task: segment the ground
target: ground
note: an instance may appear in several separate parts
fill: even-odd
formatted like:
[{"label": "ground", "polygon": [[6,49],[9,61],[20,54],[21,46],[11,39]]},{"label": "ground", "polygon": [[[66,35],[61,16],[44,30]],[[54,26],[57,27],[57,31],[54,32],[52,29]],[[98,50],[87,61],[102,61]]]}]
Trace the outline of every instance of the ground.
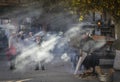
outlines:
[{"label": "ground", "polygon": [[[10,70],[9,69],[9,64],[7,60],[1,60],[0,63],[0,82],[99,82],[98,79],[93,79],[85,80],[87,79],[82,79],[73,75],[72,72],[70,65],[67,63],[62,63],[54,65],[46,65],[46,70],[44,71],[41,70],[35,71],[34,68],[32,68],[20,71]],[[114,77],[113,81],[114,80],[113,82],[119,82],[120,78],[120,71],[116,71],[114,74],[113,79]]]}]

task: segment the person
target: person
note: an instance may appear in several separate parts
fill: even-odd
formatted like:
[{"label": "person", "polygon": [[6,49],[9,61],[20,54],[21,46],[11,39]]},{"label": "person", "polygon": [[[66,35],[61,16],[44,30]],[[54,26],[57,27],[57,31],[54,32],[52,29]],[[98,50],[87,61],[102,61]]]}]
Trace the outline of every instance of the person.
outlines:
[{"label": "person", "polygon": [[85,70],[82,75],[89,73],[89,74],[94,73],[95,73],[95,66],[99,65],[99,60],[98,56],[94,53],[93,52],[95,46],[95,42],[91,37],[89,34],[90,33],[86,33],[82,35],[82,38],[80,42],[80,46],[81,54],[80,52],[81,56],[80,57],[75,71],[74,74],[76,74],[79,68],[83,65],[85,69]]},{"label": "person", "polygon": [[79,56],[78,54],[78,50],[76,48],[69,46],[68,54],[70,55],[71,65],[72,63],[72,69],[75,70],[78,60]]},{"label": "person", "polygon": [[7,55],[9,60],[10,60],[10,67],[11,71],[13,69],[15,69],[15,60],[17,53],[17,49],[16,51],[17,47],[17,43],[16,45],[17,41],[16,33],[14,31],[10,36],[9,38],[8,45]]},{"label": "person", "polygon": [[35,42],[35,39],[33,35],[33,32],[30,31],[27,35],[28,36],[24,39],[25,45],[25,46],[29,46]]},{"label": "person", "polygon": [[[45,70],[44,63],[44,61],[41,61],[36,63],[36,67],[35,70],[39,70],[40,68],[39,69],[39,64],[41,64],[41,69],[44,70]],[[42,39],[40,35],[37,35],[35,39],[36,44],[37,42],[38,47],[42,46],[41,45]]]},{"label": "person", "polygon": [[33,37],[33,31],[32,33],[30,30],[28,38],[29,37]]},{"label": "person", "polygon": [[96,75],[95,68],[97,66],[99,66],[99,56],[94,52],[96,51],[93,51],[89,54],[88,54],[83,62],[84,67],[86,68],[86,72],[84,73],[88,74],[91,74]]},{"label": "person", "polygon": [[84,44],[81,46],[83,51],[87,53],[87,55],[82,64],[83,64],[86,70],[86,73],[93,74],[95,74],[95,67],[99,65],[99,58],[97,54],[95,52],[95,41],[88,35],[90,34],[86,34],[85,38],[83,38],[83,40]]},{"label": "person", "polygon": [[18,37],[20,40],[24,40],[25,36],[24,37],[24,33],[25,32],[21,31],[18,33]]}]

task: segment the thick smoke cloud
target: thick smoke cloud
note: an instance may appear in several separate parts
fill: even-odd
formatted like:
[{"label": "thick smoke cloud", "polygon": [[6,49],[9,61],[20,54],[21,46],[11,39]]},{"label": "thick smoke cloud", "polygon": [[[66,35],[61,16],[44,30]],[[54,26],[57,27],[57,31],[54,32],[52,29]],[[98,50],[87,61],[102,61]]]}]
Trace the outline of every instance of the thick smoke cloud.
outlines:
[{"label": "thick smoke cloud", "polygon": [[[21,54],[19,54],[19,55],[16,59],[16,68],[17,66],[18,70],[22,70],[25,69],[26,66],[29,65],[33,66],[38,62],[44,61],[44,63],[49,63],[54,64],[52,63],[56,64],[61,61],[68,62],[70,60],[70,56],[72,55],[68,54],[68,51],[71,46],[69,46],[69,45],[71,38],[78,36],[77,38],[79,43],[82,37],[82,36],[79,34],[83,32],[83,30],[79,30],[82,32],[78,33],[80,32],[77,33],[78,29],[77,31],[76,28],[81,29],[81,27],[77,27],[74,29],[72,28],[65,33],[64,35],[60,33],[56,34],[57,33],[52,34],[48,33],[44,35],[44,39],[40,47],[34,43],[33,43],[27,47],[25,46],[23,46],[23,49]],[[93,49],[94,51],[97,47],[97,49],[101,47],[105,44],[105,41],[101,41],[103,42],[92,43],[96,45],[92,47],[95,49]],[[89,47],[89,43],[86,43],[85,48],[86,49],[90,48]],[[77,45],[79,45],[81,44],[76,42]],[[70,33],[73,35],[68,34]],[[72,30],[73,32],[70,31]]]},{"label": "thick smoke cloud", "polygon": [[[67,62],[70,60],[70,56],[71,56],[68,52],[71,46],[69,45],[71,44],[76,45],[76,43],[79,47],[80,43],[80,40],[82,40],[82,36],[81,34],[85,32],[90,32],[94,29],[88,29],[86,30],[82,29],[82,25],[83,26],[87,23],[82,23],[78,24],[75,24],[73,28],[73,25],[69,30],[64,33],[63,32],[57,33],[53,33],[47,32],[49,33],[40,32],[34,35],[34,39],[37,34],[42,35],[44,36],[43,40],[41,44],[41,46],[39,46],[34,42],[29,42],[26,37],[24,42],[17,43],[18,49],[20,49],[21,53],[19,54],[18,55],[15,60],[16,61],[16,65],[17,71],[22,71],[28,69],[26,68],[27,66],[31,67],[36,66],[34,65],[38,62],[44,61],[44,63],[46,63],[57,64],[57,63],[62,61]],[[105,43],[105,41],[100,42],[94,43],[95,44],[94,49],[102,47]],[[89,44],[85,43],[87,44],[85,48],[87,49],[89,46]],[[29,44],[27,46],[27,43],[31,43]],[[72,39],[73,38],[75,39]]]},{"label": "thick smoke cloud", "polygon": [[[71,56],[68,52],[71,47],[71,45],[77,45],[79,48],[80,42],[82,39],[82,33],[88,32],[86,33],[90,33],[95,29],[86,28],[88,29],[85,29],[81,28],[85,25],[91,25],[91,23],[85,23],[87,22],[76,24],[74,24],[73,19],[74,19],[78,16],[71,16],[70,14],[62,12],[58,14],[59,13],[49,14],[51,13],[44,13],[44,10],[40,7],[38,10],[37,7],[32,6],[32,7],[25,8],[24,10],[16,10],[13,12],[14,14],[10,14],[11,13],[4,15],[11,18],[13,18],[12,17],[17,19],[17,21],[23,20],[24,18],[29,17],[41,17],[39,20],[43,21],[47,21],[50,25],[52,29],[56,30],[56,28],[60,28],[57,31],[57,32],[53,32],[43,33],[43,40],[40,47],[34,42],[29,42],[28,40],[26,44],[26,40],[23,42],[17,43],[18,49],[20,49],[21,53],[19,54],[18,55],[15,60],[16,61],[15,64],[17,69],[15,70],[20,71],[22,71],[26,69],[28,65],[29,66],[32,67],[33,66],[38,62],[51,63],[55,62],[53,63],[55,64],[62,61],[67,62],[70,60],[70,56]],[[102,47],[105,43],[105,41],[100,42],[94,43],[95,44],[94,49]],[[1,27],[6,27],[5,30],[8,30],[13,27],[11,26],[17,27],[13,25],[4,25]],[[87,49],[89,46],[90,45],[86,43],[86,45],[85,49]],[[39,34],[41,35],[39,32],[38,33],[34,35],[34,37]],[[65,32],[61,32],[57,33],[59,31],[63,31]],[[12,28],[15,30],[18,30],[14,28]],[[15,14],[16,15],[14,17],[13,15]],[[42,20],[42,18],[43,15],[44,17]],[[30,43],[28,46],[27,43]],[[8,27],[10,28],[7,28]],[[66,30],[63,30],[64,29]]]}]

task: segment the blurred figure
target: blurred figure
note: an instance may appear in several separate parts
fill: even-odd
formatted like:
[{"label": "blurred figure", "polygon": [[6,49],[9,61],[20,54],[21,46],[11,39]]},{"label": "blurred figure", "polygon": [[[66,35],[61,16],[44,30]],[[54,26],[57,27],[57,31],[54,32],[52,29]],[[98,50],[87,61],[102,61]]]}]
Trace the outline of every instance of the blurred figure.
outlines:
[{"label": "blurred figure", "polygon": [[25,40],[24,42],[25,36],[25,35],[23,31],[20,31],[17,35],[17,39],[18,43],[17,46],[17,52],[20,54],[24,48],[25,46],[24,47],[25,43]]},{"label": "blurred figure", "polygon": [[70,56],[72,67],[74,71],[75,69],[79,58],[78,51],[76,48],[70,47],[68,53]]},{"label": "blurred figure", "polygon": [[25,38],[25,45],[28,46],[32,45],[34,42],[35,38],[33,36],[33,32],[30,31],[27,36],[27,38]]},{"label": "blurred figure", "polygon": [[88,34],[90,33],[86,33],[86,35],[84,37],[82,42],[83,42],[82,46],[81,44],[82,50],[83,51],[87,53],[87,55],[82,64],[83,64],[86,70],[86,73],[90,73],[95,74],[95,67],[99,65],[99,58],[95,52],[95,41],[90,37],[93,37]]},{"label": "blurred figure", "polygon": [[[75,75],[77,73],[78,69],[79,68],[81,68],[79,66],[83,65],[85,69],[85,70],[82,75],[83,78],[85,74],[86,75],[93,74],[95,73],[95,67],[99,65],[99,57],[94,53],[93,52],[95,46],[95,42],[91,37],[89,34],[90,33],[86,33],[82,35],[82,38],[80,42],[80,48],[81,52],[82,52],[80,57],[79,60],[81,62],[78,62],[76,72],[75,70]],[[86,57],[85,55],[86,53]]]},{"label": "blurred figure", "polygon": [[10,62],[10,67],[11,71],[13,69],[15,69],[15,60],[17,53],[17,49],[16,51],[17,47],[17,37],[15,32],[14,32],[10,35],[8,43],[8,48],[7,55]]},{"label": "blurred figure", "polygon": [[21,30],[18,34],[18,38],[21,40],[24,40],[25,38],[24,32],[22,31]]},{"label": "blurred figure", "polygon": [[[41,45],[42,39],[40,35],[37,35],[35,39],[35,43],[36,42],[38,47],[42,46]],[[44,70],[45,70],[44,64],[44,60],[42,61],[38,62],[40,61],[37,62],[35,70],[39,70],[40,68],[39,67],[39,63],[41,65],[41,69]]]},{"label": "blurred figure", "polygon": [[99,66],[99,59],[98,55],[94,52],[91,52],[91,53],[87,55],[87,56],[83,62],[83,66],[84,65],[86,69],[86,73],[88,74],[92,74],[95,75],[96,74],[95,71],[95,67],[98,66]]},{"label": "blurred figure", "polygon": [[31,32],[29,32],[29,37],[32,37],[33,35],[33,33]]}]

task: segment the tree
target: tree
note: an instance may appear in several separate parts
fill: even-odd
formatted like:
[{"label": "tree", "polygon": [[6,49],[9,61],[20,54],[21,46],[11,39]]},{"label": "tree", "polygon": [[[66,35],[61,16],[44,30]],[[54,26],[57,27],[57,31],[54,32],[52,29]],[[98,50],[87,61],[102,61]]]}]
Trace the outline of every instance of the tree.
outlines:
[{"label": "tree", "polygon": [[88,13],[90,11],[97,12],[101,12],[102,14],[106,14],[106,13],[110,15],[112,17],[112,21],[113,19],[115,23],[116,34],[118,35],[118,41],[116,41],[117,45],[117,49],[120,49],[120,7],[119,3],[120,5],[120,0],[68,0],[70,1],[66,0],[65,1],[67,2],[67,6],[69,6],[69,9],[74,12],[78,14],[78,15],[82,15],[80,14],[84,15]]},{"label": "tree", "polygon": [[69,4],[67,4],[70,8],[70,9],[78,11],[78,10],[84,12],[88,12],[89,10],[92,11],[92,10],[95,11],[99,11],[103,12],[104,8],[106,11],[107,12],[112,15],[115,19],[119,19],[120,15],[120,7],[119,3],[120,5],[120,0],[68,0],[70,1],[67,0],[65,1]]}]

